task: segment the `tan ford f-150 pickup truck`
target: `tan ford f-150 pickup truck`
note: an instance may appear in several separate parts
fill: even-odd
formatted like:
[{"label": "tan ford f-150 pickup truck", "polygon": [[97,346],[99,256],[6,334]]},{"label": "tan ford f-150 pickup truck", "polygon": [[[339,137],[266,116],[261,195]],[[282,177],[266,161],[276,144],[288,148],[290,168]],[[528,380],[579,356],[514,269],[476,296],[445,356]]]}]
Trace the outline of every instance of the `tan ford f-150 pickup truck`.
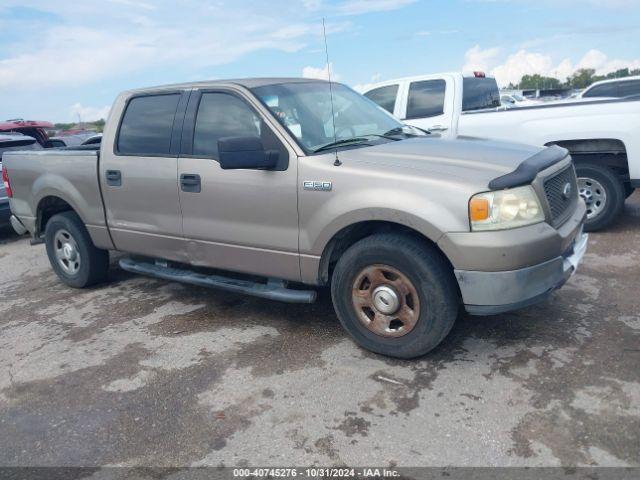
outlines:
[{"label": "tan ford f-150 pickup truck", "polygon": [[462,307],[471,314],[486,315],[520,308],[543,299],[569,279],[586,250],[587,236],[582,232],[586,209],[578,194],[575,172],[568,151],[559,147],[542,148],[470,138],[442,138],[402,124],[370,101],[343,85],[304,79],[246,79],[173,85],[125,92],[114,102],[99,151],[95,146],[4,154],[3,176],[13,214],[12,223],[19,233],[30,232],[35,242],[44,241],[52,267],[65,284],[81,288],[107,279],[110,249],[132,254],[119,261],[122,269],[152,276],[290,302],[313,302],[317,287],[330,286],[334,305],[341,323],[360,345],[375,352],[402,358],[418,357],[436,347],[448,333]]}]

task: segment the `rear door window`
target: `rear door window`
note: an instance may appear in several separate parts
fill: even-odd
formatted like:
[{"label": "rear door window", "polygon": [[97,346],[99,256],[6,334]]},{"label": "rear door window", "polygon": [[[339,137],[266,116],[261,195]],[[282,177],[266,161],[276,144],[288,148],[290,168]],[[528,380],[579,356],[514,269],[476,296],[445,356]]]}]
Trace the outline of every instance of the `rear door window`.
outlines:
[{"label": "rear door window", "polygon": [[395,107],[398,89],[398,84],[380,87],[372,90],[364,94],[364,96],[370,99],[384,109],[393,114]]},{"label": "rear door window", "polygon": [[444,105],[446,86],[445,80],[441,79],[411,82],[409,89],[407,109],[407,119],[430,117],[441,115],[444,113]]},{"label": "rear door window", "polygon": [[152,156],[170,155],[172,129],[177,108],[181,96],[178,92],[174,94],[152,95],[134,97],[128,103],[119,130],[117,144],[117,153],[127,155]]}]

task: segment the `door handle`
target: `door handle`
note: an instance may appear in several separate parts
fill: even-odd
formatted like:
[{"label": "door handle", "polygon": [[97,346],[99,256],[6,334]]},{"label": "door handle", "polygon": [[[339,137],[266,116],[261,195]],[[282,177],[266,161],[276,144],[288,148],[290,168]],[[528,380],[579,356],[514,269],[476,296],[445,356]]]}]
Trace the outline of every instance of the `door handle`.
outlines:
[{"label": "door handle", "polygon": [[185,192],[197,193],[201,193],[201,180],[200,175],[194,174],[180,174],[180,180],[181,190]]},{"label": "door handle", "polygon": [[120,170],[107,170],[106,173],[106,179],[107,185],[112,186],[121,186],[122,184],[122,175]]},{"label": "door handle", "polygon": [[437,124],[439,125],[434,125],[426,129],[430,132],[439,132],[448,130],[448,128],[443,125]]}]

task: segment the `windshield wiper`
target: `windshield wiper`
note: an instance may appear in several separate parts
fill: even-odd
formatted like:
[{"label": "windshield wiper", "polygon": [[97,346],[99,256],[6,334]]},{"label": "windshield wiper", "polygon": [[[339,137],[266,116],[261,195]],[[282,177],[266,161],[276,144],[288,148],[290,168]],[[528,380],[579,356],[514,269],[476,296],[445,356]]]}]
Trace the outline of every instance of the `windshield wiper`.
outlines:
[{"label": "windshield wiper", "polygon": [[316,153],[329,149],[347,144],[356,143],[361,143],[369,141],[369,139],[365,137],[354,137],[350,138],[338,140],[322,146],[312,151]]},{"label": "windshield wiper", "polygon": [[408,136],[420,136],[415,134],[404,131],[405,128],[412,128],[418,130],[427,134],[432,133],[428,131],[415,126],[403,125],[404,126],[396,127],[384,133],[385,134],[382,135],[386,137],[391,135],[402,134]]}]

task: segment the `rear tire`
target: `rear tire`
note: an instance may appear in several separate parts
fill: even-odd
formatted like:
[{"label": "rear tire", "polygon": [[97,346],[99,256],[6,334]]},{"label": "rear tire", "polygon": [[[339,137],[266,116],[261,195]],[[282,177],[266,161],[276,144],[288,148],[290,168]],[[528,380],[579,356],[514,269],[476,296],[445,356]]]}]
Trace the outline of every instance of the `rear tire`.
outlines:
[{"label": "rear tire", "polygon": [[75,288],[84,288],[105,281],[108,275],[109,261],[109,252],[95,247],[81,219],[75,212],[67,211],[53,216],[48,222],[45,229],[45,239],[47,254],[53,269],[61,280],[68,285]]},{"label": "rear tire", "polygon": [[457,317],[460,304],[459,290],[451,267],[438,250],[422,240],[410,235],[388,234],[375,234],[356,243],[341,256],[333,272],[331,290],[334,307],[342,325],[357,343],[367,350],[388,356],[406,359],[422,356],[436,347],[449,333]]},{"label": "rear tire", "polygon": [[619,214],[623,208],[625,197],[624,184],[616,174],[609,167],[591,163],[577,163],[576,170],[580,194],[587,205],[587,219],[585,225],[585,231],[596,231],[607,227]]}]

